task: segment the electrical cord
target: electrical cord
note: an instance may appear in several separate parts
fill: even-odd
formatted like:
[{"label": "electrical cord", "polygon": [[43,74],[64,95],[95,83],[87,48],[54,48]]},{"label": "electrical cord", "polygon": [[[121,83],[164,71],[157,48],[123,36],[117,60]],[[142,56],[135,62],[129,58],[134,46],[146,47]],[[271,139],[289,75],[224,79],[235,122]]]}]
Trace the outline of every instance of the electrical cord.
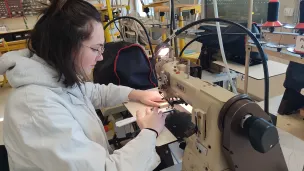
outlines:
[{"label": "electrical cord", "polygon": [[124,37],[121,31],[118,27],[116,22],[114,22],[114,24],[116,28],[119,32],[123,40],[124,41],[125,41]]},{"label": "electrical cord", "polygon": [[131,19],[137,22],[139,23],[137,24],[140,24],[142,28],[143,28],[148,40],[149,45],[152,56],[153,62],[155,59],[155,58],[153,50],[151,41],[148,33],[146,29],[142,23],[143,22],[141,22],[137,19],[133,17],[127,16],[120,16],[122,17],[118,17],[110,21],[104,26],[104,30],[112,23],[118,20],[123,19]]},{"label": "electrical cord", "polygon": [[[226,72],[228,76],[230,84],[231,84],[232,89],[235,94],[238,94],[236,86],[233,81],[232,78],[226,57],[226,56],[223,43],[222,35],[220,26],[219,22],[216,22],[216,26],[218,37],[219,44],[220,48],[221,55],[224,63]],[[218,13],[218,11],[217,0],[213,0],[214,13],[215,17],[215,18],[219,18]]]},{"label": "electrical cord", "polygon": [[253,41],[257,47],[259,52],[262,59],[263,68],[264,72],[264,76],[265,90],[264,97],[265,101],[264,106],[264,110],[268,115],[269,113],[269,75],[267,62],[265,53],[263,50],[261,45],[258,40],[254,35],[253,33],[243,26],[237,23],[230,21],[218,18],[210,18],[206,19],[203,19],[196,21],[193,22],[176,31],[174,34],[169,36],[164,42],[165,43],[169,43],[173,38],[190,28],[196,25],[208,22],[222,22],[228,24],[234,25],[243,30]]}]

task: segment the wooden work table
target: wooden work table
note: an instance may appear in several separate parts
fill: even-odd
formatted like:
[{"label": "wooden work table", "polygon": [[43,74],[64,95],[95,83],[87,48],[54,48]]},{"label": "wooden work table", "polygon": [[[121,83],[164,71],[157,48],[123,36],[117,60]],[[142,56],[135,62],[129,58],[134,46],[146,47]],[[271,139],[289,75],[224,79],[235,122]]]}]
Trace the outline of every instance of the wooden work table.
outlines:
[{"label": "wooden work table", "polygon": [[[143,9],[146,8],[153,7],[155,12],[170,12],[170,7],[165,3],[169,3],[171,1],[167,0],[161,0],[163,1],[158,1],[145,5],[143,5]],[[177,8],[179,12],[181,12],[191,10],[193,9],[195,13],[201,13],[201,4],[184,4],[176,3],[174,6],[176,10]]]},{"label": "wooden work table", "polygon": [[[201,5],[199,4],[175,4],[175,9],[178,9],[179,12],[187,11],[189,10],[193,10],[191,9],[195,10],[195,13],[201,13]],[[156,6],[158,7],[154,7],[154,11],[157,12],[170,12],[170,7],[168,6]]]},{"label": "wooden work table", "polygon": [[[277,62],[272,60],[268,60],[267,65],[268,63],[269,79],[269,96],[272,97],[278,96],[283,94],[285,90],[283,84],[285,80],[286,73],[288,65]],[[248,94],[254,99],[258,101],[260,101],[264,100],[264,75],[263,64],[258,64],[260,65],[250,66],[249,69],[248,90]],[[241,75],[237,79],[237,88],[239,92],[243,92],[244,90],[244,86],[245,66],[243,65],[228,61],[228,65],[231,70],[235,71]],[[223,61],[214,61],[212,65],[212,69],[213,68],[216,70],[222,71],[225,65],[224,65]]]},{"label": "wooden work table", "polygon": [[[272,77],[280,75],[285,74],[287,69],[288,65],[277,62],[275,61],[269,60],[267,61],[269,73],[269,77]],[[251,66],[249,68],[249,77],[259,80],[261,80],[265,78],[264,75],[263,65],[261,64],[253,66]],[[242,74],[245,74],[245,66],[243,65],[228,61],[228,65],[230,69]],[[223,61],[214,61],[213,63],[222,67],[226,67],[225,66]]]},{"label": "wooden work table", "polygon": [[11,30],[3,32],[0,32],[0,35],[7,34],[16,33],[21,32],[25,32],[33,30],[31,29],[17,29],[15,30]]},{"label": "wooden work table", "polygon": [[7,46],[2,43],[1,45],[0,43],[0,52],[3,53],[9,51],[11,51],[23,49],[27,47],[27,41],[25,40],[19,40],[15,41],[7,42]]},{"label": "wooden work table", "polygon": [[[27,47],[27,43],[26,39],[24,35],[26,35],[32,29],[19,29],[15,30],[11,30],[4,32],[0,32],[0,37],[3,38],[4,38],[5,42],[1,42],[0,45],[0,52],[3,53],[8,52],[6,51],[11,51],[23,49]],[[17,33],[20,38],[21,36],[21,40],[15,39],[13,35]]]}]

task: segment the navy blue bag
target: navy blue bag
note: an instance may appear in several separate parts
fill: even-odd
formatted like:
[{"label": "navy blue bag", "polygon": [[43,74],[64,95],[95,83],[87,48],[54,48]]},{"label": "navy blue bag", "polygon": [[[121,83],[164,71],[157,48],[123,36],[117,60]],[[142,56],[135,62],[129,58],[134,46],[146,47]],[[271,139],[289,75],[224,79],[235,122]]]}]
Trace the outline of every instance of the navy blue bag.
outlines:
[{"label": "navy blue bag", "polygon": [[110,83],[117,85],[121,85],[130,87],[136,89],[145,90],[157,87],[157,79],[155,73],[155,68],[154,63],[150,60],[142,47],[136,44],[122,41],[120,42],[111,42],[105,44],[105,50],[103,56],[104,56],[104,60],[97,63],[94,69],[93,74],[94,83],[104,84],[106,85]]}]

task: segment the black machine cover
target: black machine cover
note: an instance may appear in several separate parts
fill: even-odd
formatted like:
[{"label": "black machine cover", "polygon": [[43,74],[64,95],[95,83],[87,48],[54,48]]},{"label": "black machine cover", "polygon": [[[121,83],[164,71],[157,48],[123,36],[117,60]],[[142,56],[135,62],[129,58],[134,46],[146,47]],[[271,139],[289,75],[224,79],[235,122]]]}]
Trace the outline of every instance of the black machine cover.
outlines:
[{"label": "black machine cover", "polygon": [[[221,27],[222,36],[223,40],[224,47],[227,60],[241,64],[245,65],[245,61],[246,51],[245,47],[246,41],[246,35],[244,31],[234,25],[230,25],[226,27]],[[204,30],[204,32],[197,33],[200,35],[207,35],[197,41],[203,44],[201,51],[200,58],[203,69],[207,69],[213,54],[217,53],[220,49],[218,40],[217,31],[215,26],[200,26],[198,30]],[[250,66],[260,64],[263,62],[258,52],[250,52]],[[252,32],[257,34],[258,38],[260,33],[259,29],[256,24],[252,24]],[[240,23],[245,27],[247,27],[247,23]],[[231,35],[224,35],[228,33]]]},{"label": "black machine cover", "polygon": [[94,69],[93,74],[94,83],[105,84],[114,83],[112,84],[127,86],[136,89],[146,90],[152,88],[157,87],[157,80],[154,67],[154,62],[151,62],[144,50],[141,46],[131,43],[122,41],[120,42],[111,42],[105,44],[104,60],[97,63]]}]

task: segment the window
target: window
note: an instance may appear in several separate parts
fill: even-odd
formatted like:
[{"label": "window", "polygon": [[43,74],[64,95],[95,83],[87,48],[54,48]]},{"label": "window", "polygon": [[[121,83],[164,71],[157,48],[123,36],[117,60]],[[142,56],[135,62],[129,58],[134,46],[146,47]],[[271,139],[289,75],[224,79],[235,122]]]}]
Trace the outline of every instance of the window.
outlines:
[{"label": "window", "polygon": [[[136,6],[136,10],[139,14],[141,17],[145,17],[146,15],[146,14],[144,11],[143,13],[142,4],[143,3],[146,5],[150,3],[153,3],[153,0],[135,0]],[[150,8],[150,12],[149,15],[153,16],[154,14],[153,8]]]},{"label": "window", "polygon": [[[219,13],[219,17],[225,19],[240,23],[247,23],[248,17],[248,1],[246,0],[217,0]],[[269,0],[254,0],[253,13],[253,22],[259,23],[263,23],[267,21],[267,16],[268,4]],[[214,0],[205,0],[206,6],[206,18],[214,18],[213,1]]]}]

